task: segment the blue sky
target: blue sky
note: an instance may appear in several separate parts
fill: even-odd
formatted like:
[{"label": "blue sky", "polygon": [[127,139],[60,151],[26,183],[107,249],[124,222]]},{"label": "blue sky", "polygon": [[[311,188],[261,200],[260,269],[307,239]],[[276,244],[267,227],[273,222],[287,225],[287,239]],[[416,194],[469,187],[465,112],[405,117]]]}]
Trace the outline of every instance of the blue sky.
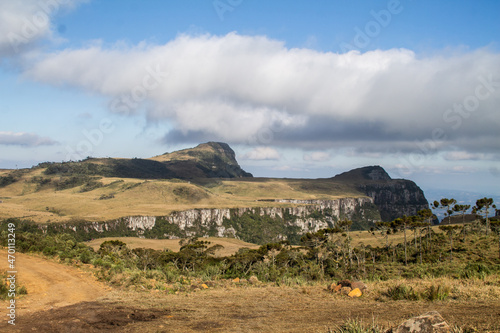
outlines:
[{"label": "blue sky", "polygon": [[447,189],[497,195],[500,181],[500,62],[498,1],[300,1],[218,0],[138,1],[0,0],[0,168],[28,167],[43,161],[73,160],[89,156],[148,157],[210,141],[224,141],[232,146],[242,167],[256,176],[317,178],[331,176],[350,169],[367,165],[381,165],[395,178],[410,178],[425,190]]}]

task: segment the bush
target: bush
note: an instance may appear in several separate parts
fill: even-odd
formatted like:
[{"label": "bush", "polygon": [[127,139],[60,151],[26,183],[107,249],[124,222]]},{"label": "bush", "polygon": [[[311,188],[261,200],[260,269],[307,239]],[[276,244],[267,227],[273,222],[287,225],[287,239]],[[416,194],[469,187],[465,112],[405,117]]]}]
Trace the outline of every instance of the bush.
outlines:
[{"label": "bush", "polygon": [[415,301],[420,299],[420,295],[411,287],[401,284],[393,287],[389,287],[387,291],[383,293],[381,294],[393,300],[408,300]]},{"label": "bush", "polygon": [[179,278],[180,272],[179,274],[179,270],[174,267],[171,267],[170,265],[162,269],[164,274],[166,282],[168,283],[172,283],[176,282]]},{"label": "bush", "polygon": [[485,265],[481,263],[468,263],[464,270],[463,269],[462,278],[472,279],[474,278],[478,278],[483,279],[488,275],[491,273],[490,269]]},{"label": "bush", "polygon": [[85,251],[81,253],[80,252],[79,258],[82,263],[87,264],[91,262],[92,258],[93,257],[91,252],[89,251]]},{"label": "bush", "polygon": [[6,176],[1,176],[0,179],[0,187],[4,187],[9,185],[17,181],[17,179],[10,174]]},{"label": "bush", "polygon": [[450,288],[446,286],[442,286],[440,285],[436,286],[432,285],[426,289],[423,294],[424,298],[429,301],[434,301],[438,300],[443,301],[447,299],[450,293]]},{"label": "bush", "polygon": [[222,271],[219,265],[213,265],[213,264],[205,267],[200,273],[202,279],[205,280],[214,280],[221,277],[222,275]]},{"label": "bush", "polygon": [[47,256],[52,256],[56,254],[57,252],[57,248],[54,246],[50,246],[52,247],[47,247],[43,249],[42,253]]},{"label": "bush", "polygon": [[17,294],[18,293],[20,295],[24,295],[28,294],[27,288],[25,286],[21,286],[18,290]]},{"label": "bush", "polygon": [[4,281],[1,281],[0,284],[0,299],[4,300],[7,299],[8,295],[9,289],[7,285]]}]

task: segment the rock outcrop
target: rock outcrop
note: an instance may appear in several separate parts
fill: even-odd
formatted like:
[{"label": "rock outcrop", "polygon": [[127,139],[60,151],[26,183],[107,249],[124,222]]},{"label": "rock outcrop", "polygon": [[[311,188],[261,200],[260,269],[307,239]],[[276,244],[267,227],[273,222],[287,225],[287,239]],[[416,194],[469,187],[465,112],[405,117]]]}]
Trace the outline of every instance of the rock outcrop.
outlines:
[{"label": "rock outcrop", "polygon": [[375,204],[379,209],[381,217],[383,221],[391,221],[398,217],[416,215],[419,210],[429,208],[428,202],[424,195],[423,191],[412,181],[403,179],[392,179],[382,167],[378,166],[370,166],[352,170],[333,177],[333,181],[345,182],[353,184],[357,189],[373,199]]},{"label": "rock outcrop", "polygon": [[214,178],[231,178],[252,177],[252,174],[244,171],[237,162],[235,153],[228,144],[220,142],[206,142],[195,147],[161,155],[151,158],[150,160],[161,162],[176,178],[187,179]]},{"label": "rock outcrop", "polygon": [[417,317],[411,318],[397,327],[387,330],[386,333],[450,333],[451,329],[440,314],[436,311],[432,311]]},{"label": "rock outcrop", "polygon": [[[81,231],[86,234],[127,235],[136,235],[146,237],[171,239],[195,236],[199,237],[210,236],[239,238],[248,241],[256,241],[248,238],[246,221],[242,219],[247,216],[248,220],[258,224],[260,219],[272,222],[276,226],[270,229],[276,234],[268,235],[268,240],[285,240],[292,236],[296,239],[307,232],[315,232],[321,229],[333,227],[338,220],[345,218],[352,218],[354,214],[363,215],[365,206],[373,203],[373,199],[366,197],[359,198],[344,198],[333,200],[277,200],[276,204],[292,204],[288,207],[281,205],[273,207],[215,208],[192,209],[174,212],[166,216],[130,216],[115,220],[99,222],[82,222],[74,224],[63,224],[59,226],[66,230]],[[53,223],[52,228],[57,227]]]},{"label": "rock outcrop", "polygon": [[379,209],[381,217],[383,221],[390,221],[395,219],[404,215],[409,216],[416,215],[419,210],[429,208],[428,202],[425,197],[423,192],[414,182],[407,180],[392,180],[394,181],[375,184],[370,184],[360,185],[359,188],[363,190],[365,194],[374,199],[374,203]]}]

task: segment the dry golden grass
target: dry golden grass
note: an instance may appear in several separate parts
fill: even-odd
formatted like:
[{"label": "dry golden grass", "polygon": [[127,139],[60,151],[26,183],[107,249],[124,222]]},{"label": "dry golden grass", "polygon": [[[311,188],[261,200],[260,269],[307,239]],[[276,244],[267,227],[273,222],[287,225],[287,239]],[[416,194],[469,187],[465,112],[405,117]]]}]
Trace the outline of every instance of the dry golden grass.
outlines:
[{"label": "dry golden grass", "polygon": [[[0,197],[3,202],[0,206],[0,219],[12,217],[29,218],[37,222],[59,222],[73,219],[96,220],[108,220],[133,215],[145,215],[158,216],[167,215],[172,212],[197,208],[230,208],[245,207],[290,206],[290,204],[279,204],[274,202],[258,201],[264,199],[333,199],[350,196],[361,196],[360,193],[353,192],[348,187],[327,181],[274,179],[224,180],[211,180],[204,186],[181,180],[148,180],[121,178],[103,178],[99,180],[104,186],[87,192],[81,192],[82,186],[58,191],[51,185],[40,188],[31,179],[37,175],[57,181],[60,177],[43,175],[44,168],[30,170],[22,175],[22,179],[8,186],[0,188]],[[98,200],[103,196],[111,196],[115,197],[107,200]]]},{"label": "dry golden grass", "polygon": [[[385,236],[381,235],[379,231],[374,231],[374,235],[373,233],[367,230],[365,231],[353,231],[349,233],[352,238],[352,242],[353,246],[358,246],[362,245],[374,247],[386,247],[386,241]],[[389,245],[391,246],[403,243],[404,241],[404,236],[403,232],[397,232],[399,233],[389,235],[388,240]],[[414,232],[411,230],[407,230],[407,242],[409,243],[414,240]],[[442,233],[443,231],[437,226],[430,226],[434,233]],[[417,232],[417,238],[419,237]]]},{"label": "dry golden grass", "polygon": [[[387,328],[396,326],[411,317],[431,311],[438,311],[450,326],[474,328],[476,332],[497,332],[500,328],[498,321],[498,303],[494,299],[482,300],[432,302],[418,301],[392,301],[382,302],[374,300],[369,292],[361,297],[355,299],[330,293],[322,285],[289,287],[234,285],[222,288],[213,288],[178,294],[167,294],[158,290],[137,292],[117,290],[111,292],[96,302],[89,302],[63,308],[57,308],[28,317],[16,324],[16,328],[21,332],[30,330],[34,326],[46,331],[56,331],[70,327],[76,330],[85,330],[89,322],[99,326],[103,329],[116,330],[116,323],[127,322],[126,332],[279,332],[312,332],[325,333],[342,324],[349,318],[368,324],[374,323],[380,327]],[[149,320],[141,320],[141,315]]]},{"label": "dry golden grass", "polygon": [[[171,239],[173,240],[165,239],[147,239],[135,237],[110,237],[106,238],[95,239],[85,243],[95,250],[98,250],[101,244],[106,241],[113,240],[119,240],[127,244],[128,247],[132,249],[137,248],[150,248],[156,250],[162,250],[167,249],[176,252],[180,251],[179,239]],[[216,251],[216,256],[228,256],[234,254],[241,248],[257,249],[260,245],[249,243],[233,238],[225,238],[210,237],[206,238],[199,238],[202,240],[211,242],[210,246],[218,244],[223,246],[223,249]]]},{"label": "dry golden grass", "polygon": [[449,290],[448,300],[469,301],[471,300],[476,301],[492,299],[490,300],[496,300],[500,299],[500,276],[494,274],[484,277],[484,279],[459,279],[447,277],[416,279],[393,279],[386,281],[366,282],[369,290],[367,297],[377,299],[390,287],[398,285],[404,285],[412,288],[420,294],[424,293],[430,286],[440,286]]}]

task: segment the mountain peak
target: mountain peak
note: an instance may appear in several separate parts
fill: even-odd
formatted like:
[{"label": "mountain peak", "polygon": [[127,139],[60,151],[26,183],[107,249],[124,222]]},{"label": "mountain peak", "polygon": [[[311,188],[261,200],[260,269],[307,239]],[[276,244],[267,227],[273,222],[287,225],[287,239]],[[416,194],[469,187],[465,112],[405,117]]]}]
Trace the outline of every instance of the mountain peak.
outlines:
[{"label": "mountain peak", "polygon": [[348,180],[352,181],[371,180],[375,181],[386,180],[391,180],[391,178],[385,170],[381,166],[375,165],[377,166],[368,166],[355,169],[337,175],[333,178],[337,180]]},{"label": "mountain peak", "polygon": [[218,177],[227,178],[252,177],[252,175],[241,169],[236,159],[235,151],[226,143],[220,142],[207,142],[194,147],[157,156],[152,159],[166,164],[169,169],[174,171],[180,178],[211,178]]},{"label": "mountain peak", "polygon": [[212,149],[214,152],[216,154],[227,159],[227,162],[233,162],[230,164],[237,164],[236,160],[236,156],[234,151],[227,143],[219,142],[206,142],[208,143],[204,143],[200,144],[194,148],[192,149]]}]

